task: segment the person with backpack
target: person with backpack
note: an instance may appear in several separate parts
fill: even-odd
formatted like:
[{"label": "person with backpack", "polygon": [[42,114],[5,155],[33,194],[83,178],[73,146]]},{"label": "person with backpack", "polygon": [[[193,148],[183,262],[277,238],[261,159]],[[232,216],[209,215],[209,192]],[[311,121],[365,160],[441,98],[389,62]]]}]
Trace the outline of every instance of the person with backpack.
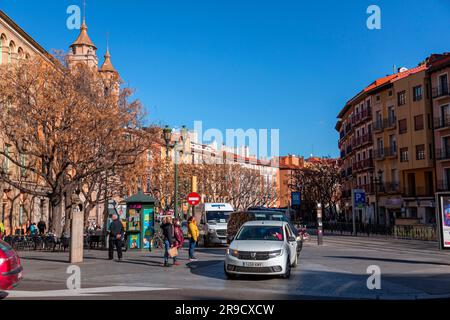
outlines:
[{"label": "person with backpack", "polygon": [[[178,251],[183,247],[184,241],[184,237],[183,232],[181,228],[181,222],[179,219],[175,219],[174,222],[173,227],[174,225],[174,234],[175,242],[174,247],[176,247]],[[174,265],[178,265],[181,264],[177,261],[177,257],[175,255],[174,260]]]}]

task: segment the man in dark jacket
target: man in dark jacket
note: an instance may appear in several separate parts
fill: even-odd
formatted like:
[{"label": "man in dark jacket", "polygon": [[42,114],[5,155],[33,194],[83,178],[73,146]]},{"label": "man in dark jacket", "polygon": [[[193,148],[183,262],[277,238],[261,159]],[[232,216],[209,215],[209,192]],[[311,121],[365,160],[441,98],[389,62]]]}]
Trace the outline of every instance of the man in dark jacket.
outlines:
[{"label": "man in dark jacket", "polygon": [[39,231],[40,236],[45,234],[46,227],[46,223],[42,220],[41,219],[38,223],[37,227]]},{"label": "man in dark jacket", "polygon": [[166,217],[163,222],[161,226],[161,228],[164,239],[165,252],[164,257],[164,267],[169,267],[169,251],[173,246],[176,240],[175,241],[174,234],[174,230],[171,217]]},{"label": "man in dark jacket", "polygon": [[122,259],[122,240],[124,236],[124,230],[123,226],[121,222],[118,218],[118,214],[114,214],[112,217],[112,221],[109,228],[109,260],[113,260],[114,256],[114,246],[116,247],[118,256],[118,260],[121,261]]}]

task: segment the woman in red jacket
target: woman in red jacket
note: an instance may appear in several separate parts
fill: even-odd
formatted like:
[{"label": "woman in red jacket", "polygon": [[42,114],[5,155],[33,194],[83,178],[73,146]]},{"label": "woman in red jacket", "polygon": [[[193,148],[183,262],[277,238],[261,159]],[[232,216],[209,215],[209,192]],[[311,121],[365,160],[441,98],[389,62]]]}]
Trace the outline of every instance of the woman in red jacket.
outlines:
[{"label": "woman in red jacket", "polygon": [[[174,247],[175,247],[179,250],[183,247],[184,241],[183,230],[182,232],[181,225],[181,221],[178,219],[174,219],[174,236],[175,240]],[[175,256],[174,258],[174,265],[180,265]]]}]

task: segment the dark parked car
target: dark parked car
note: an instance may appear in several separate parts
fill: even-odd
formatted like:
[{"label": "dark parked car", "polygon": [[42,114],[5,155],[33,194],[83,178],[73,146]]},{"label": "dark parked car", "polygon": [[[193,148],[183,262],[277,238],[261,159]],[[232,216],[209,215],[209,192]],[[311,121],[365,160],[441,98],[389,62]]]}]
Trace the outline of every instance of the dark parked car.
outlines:
[{"label": "dark parked car", "polygon": [[23,268],[22,268],[19,256],[17,254],[10,245],[0,239],[0,290],[10,290],[14,288],[21,281]]}]

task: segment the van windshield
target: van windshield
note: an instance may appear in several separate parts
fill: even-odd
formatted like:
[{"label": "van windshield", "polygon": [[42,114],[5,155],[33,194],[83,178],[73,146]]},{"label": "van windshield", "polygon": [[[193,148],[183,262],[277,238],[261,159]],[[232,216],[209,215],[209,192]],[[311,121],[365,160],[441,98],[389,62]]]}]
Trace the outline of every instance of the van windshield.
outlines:
[{"label": "van windshield", "polygon": [[232,212],[230,211],[207,211],[206,214],[206,220],[209,222],[224,223],[228,222],[230,216]]}]

